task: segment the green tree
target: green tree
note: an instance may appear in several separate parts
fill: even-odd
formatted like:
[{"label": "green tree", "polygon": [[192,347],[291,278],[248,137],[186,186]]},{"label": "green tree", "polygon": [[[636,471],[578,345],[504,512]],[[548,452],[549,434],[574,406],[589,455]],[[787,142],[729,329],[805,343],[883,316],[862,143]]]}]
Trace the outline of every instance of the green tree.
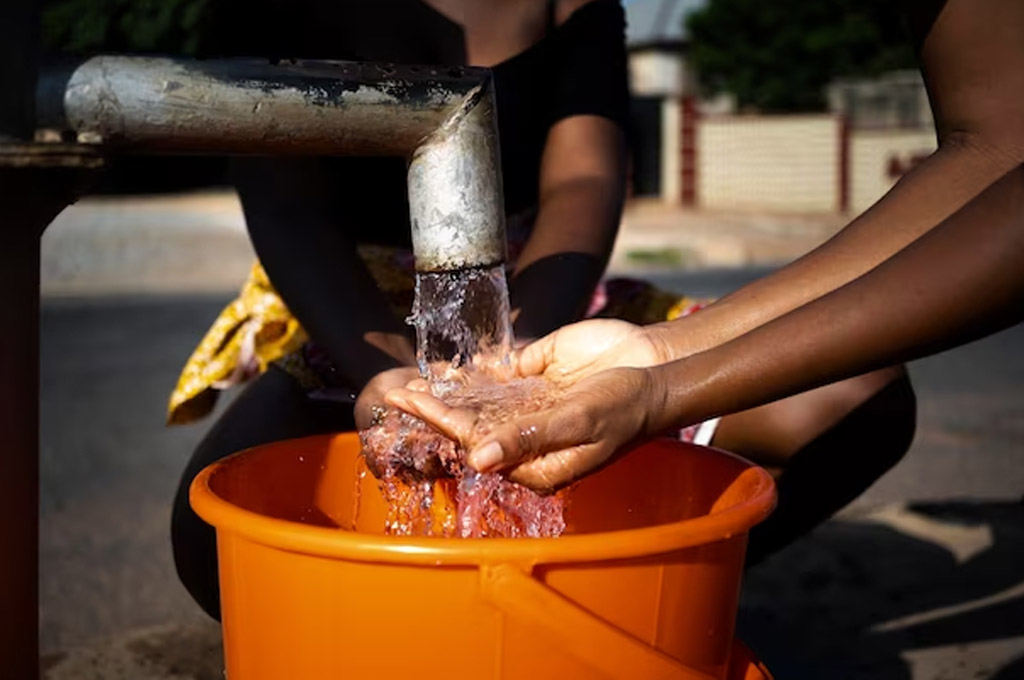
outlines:
[{"label": "green tree", "polygon": [[915,58],[901,21],[890,0],[709,0],[706,6],[688,17],[687,28],[690,40],[690,58],[705,94],[733,93],[741,108],[770,112],[820,111],[825,105],[825,85],[836,77],[875,75],[888,70],[914,67]]},{"label": "green tree", "polygon": [[44,44],[52,51],[77,53],[105,51],[118,52],[152,52],[186,54],[194,54],[199,47],[201,22],[209,0],[52,0],[42,11],[42,29]]}]

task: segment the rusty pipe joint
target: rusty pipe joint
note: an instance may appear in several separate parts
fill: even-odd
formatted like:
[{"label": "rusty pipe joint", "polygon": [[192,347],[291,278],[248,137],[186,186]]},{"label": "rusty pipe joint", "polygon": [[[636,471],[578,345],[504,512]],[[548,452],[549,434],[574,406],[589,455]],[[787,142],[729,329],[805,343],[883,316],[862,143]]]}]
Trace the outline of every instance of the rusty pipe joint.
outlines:
[{"label": "rusty pipe joint", "polygon": [[498,265],[507,260],[502,190],[499,155],[493,92],[488,81],[470,92],[451,117],[413,151],[408,173],[408,186],[413,247],[418,271],[445,271]]},{"label": "rusty pipe joint", "polygon": [[418,271],[448,271],[501,264],[506,258],[504,215],[493,86],[489,70],[477,68],[449,68],[326,61],[197,60],[126,56],[100,56],[42,75],[37,95],[40,126],[75,134],[79,141],[96,144],[104,151],[121,149],[135,152],[336,155],[402,155],[410,160],[408,182],[414,255]]}]

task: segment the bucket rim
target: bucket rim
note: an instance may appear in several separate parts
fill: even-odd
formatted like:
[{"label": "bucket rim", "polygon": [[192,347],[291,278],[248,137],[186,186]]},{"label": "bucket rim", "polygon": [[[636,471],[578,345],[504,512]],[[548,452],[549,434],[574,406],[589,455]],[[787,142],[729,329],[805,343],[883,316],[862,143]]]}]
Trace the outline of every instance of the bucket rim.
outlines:
[{"label": "bucket rim", "polygon": [[[220,497],[210,486],[210,479],[234,458],[284,443],[276,442],[243,450],[205,467],[192,481],[189,491],[190,505],[201,518],[220,532],[237,535],[264,546],[306,555],[364,562],[438,566],[477,566],[509,563],[530,567],[542,564],[590,562],[642,557],[729,540],[746,533],[770,514],[776,503],[775,481],[766,470],[735,454],[720,449],[675,441],[681,447],[714,451],[742,462],[756,477],[756,492],[743,501],[713,514],[641,528],[566,535],[554,538],[458,538],[393,536],[357,532],[341,528],[314,526],[294,521],[269,517],[240,507]],[[354,431],[285,440],[290,443],[320,441],[329,446],[340,440],[359,440]]]}]

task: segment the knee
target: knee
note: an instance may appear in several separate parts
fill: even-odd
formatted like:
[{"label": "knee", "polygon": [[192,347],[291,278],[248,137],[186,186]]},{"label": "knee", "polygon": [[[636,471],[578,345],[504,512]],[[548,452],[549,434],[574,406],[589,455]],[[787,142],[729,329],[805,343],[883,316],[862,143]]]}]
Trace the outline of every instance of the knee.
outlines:
[{"label": "knee", "polygon": [[172,545],[174,561],[179,580],[196,603],[210,616],[216,620],[220,619],[219,585],[218,581],[215,532],[211,527],[189,526],[203,521],[196,517],[187,517],[175,511],[172,521]]},{"label": "knee", "polygon": [[914,394],[904,366],[899,365],[878,370],[833,384],[822,389],[827,395],[820,400],[822,409],[826,411],[821,417],[826,420],[838,423],[856,413],[867,414],[882,421],[887,425],[905,424],[914,419],[916,410]]},{"label": "knee", "polygon": [[838,427],[849,439],[849,447],[876,449],[875,442],[884,441],[885,450],[906,452],[914,433],[916,405],[913,391],[903,366],[881,370],[828,385],[763,406],[723,418],[714,440],[715,445],[733,451],[771,468],[782,469],[788,466],[793,456]]},{"label": "knee", "polygon": [[[858,393],[844,405],[844,416],[795,453],[790,463],[808,458],[828,458],[834,466],[838,460],[844,461],[851,478],[875,480],[902,460],[912,444],[916,429],[916,397],[908,376],[901,366],[898,372],[890,375],[891,379],[883,381],[881,387],[870,385],[869,395]],[[866,375],[864,379],[876,381],[885,375]],[[854,391],[860,386],[852,385]]]},{"label": "knee", "polygon": [[909,449],[916,431],[916,396],[905,368],[900,365],[883,369],[836,384],[826,409],[831,412],[821,419],[832,423],[815,439],[833,430],[842,432],[850,447],[858,447],[857,457],[874,457],[886,470],[900,460]]},{"label": "knee", "polygon": [[809,531],[856,498],[903,458],[912,443],[916,425],[916,398],[908,376],[902,372],[865,399],[859,398],[843,418],[795,452],[787,461],[778,478],[778,508],[767,521],[753,530],[748,551],[748,567]]}]

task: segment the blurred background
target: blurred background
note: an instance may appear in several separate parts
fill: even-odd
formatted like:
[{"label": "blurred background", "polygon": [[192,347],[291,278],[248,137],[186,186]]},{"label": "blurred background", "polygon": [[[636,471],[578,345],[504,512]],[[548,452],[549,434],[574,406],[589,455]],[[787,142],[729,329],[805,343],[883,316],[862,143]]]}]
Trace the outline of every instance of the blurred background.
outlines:
[{"label": "blurred background", "polygon": [[[165,405],[180,368],[214,317],[237,291],[253,260],[237,198],[225,185],[222,159],[192,157],[115,159],[98,179],[91,196],[64,211],[43,236],[40,630],[48,677],[221,678],[217,629],[192,603],[174,575],[168,532],[170,502],[181,468],[212,420],[166,429]],[[629,201],[611,264],[611,273],[639,275],[691,296],[720,296],[817,246],[870,205],[936,146],[925,89],[898,16],[885,0],[773,0],[625,0],[632,97],[633,150]],[[1019,328],[910,366],[920,404],[918,435],[908,458],[836,519],[749,573],[739,632],[780,678],[1024,678],[1024,380],[1024,331]],[[211,0],[49,0],[43,7],[43,33],[50,55],[125,52],[197,54]]]}]

